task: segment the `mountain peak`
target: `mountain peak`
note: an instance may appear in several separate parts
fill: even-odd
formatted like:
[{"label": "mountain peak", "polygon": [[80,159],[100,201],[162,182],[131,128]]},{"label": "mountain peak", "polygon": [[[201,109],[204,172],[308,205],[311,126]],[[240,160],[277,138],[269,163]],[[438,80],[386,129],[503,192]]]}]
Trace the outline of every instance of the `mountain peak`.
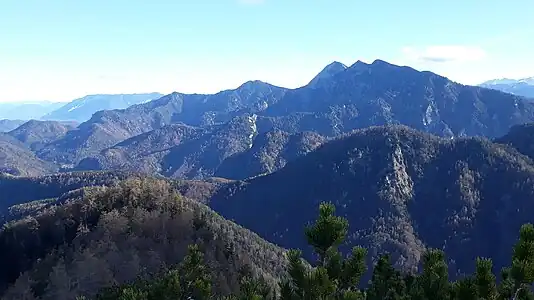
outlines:
[{"label": "mountain peak", "polygon": [[377,59],[373,61],[371,65],[372,66],[392,67],[400,67],[396,65],[380,59]]},{"label": "mountain peak", "polygon": [[532,77],[517,79],[504,78],[489,80],[484,82],[479,85],[482,86],[503,85],[523,84],[534,85],[534,76]]},{"label": "mountain peak", "polygon": [[323,71],[341,71],[347,68],[347,66],[342,63],[337,61],[333,61],[324,68]]},{"label": "mountain peak", "polygon": [[237,89],[250,88],[254,86],[259,86],[259,85],[263,86],[265,85],[269,85],[269,84],[260,80],[249,80],[239,86]]},{"label": "mountain peak", "polygon": [[480,87],[494,89],[504,92],[512,94],[529,98],[534,98],[534,77],[528,77],[530,78],[514,79],[505,78],[499,79],[490,80],[479,84]]},{"label": "mountain peak", "polygon": [[495,79],[486,81],[480,84],[480,86],[494,85],[505,84],[512,84],[516,82],[516,80],[507,78],[501,78],[499,79]]},{"label": "mountain peak", "polygon": [[320,85],[324,82],[325,79],[329,79],[341,72],[342,72],[347,69],[347,66],[342,63],[335,61],[323,68],[321,72],[314,77],[308,84],[308,86],[312,87],[316,87]]},{"label": "mountain peak", "polygon": [[532,77],[524,78],[519,80],[519,82],[528,84],[529,85],[534,85],[534,76]]}]

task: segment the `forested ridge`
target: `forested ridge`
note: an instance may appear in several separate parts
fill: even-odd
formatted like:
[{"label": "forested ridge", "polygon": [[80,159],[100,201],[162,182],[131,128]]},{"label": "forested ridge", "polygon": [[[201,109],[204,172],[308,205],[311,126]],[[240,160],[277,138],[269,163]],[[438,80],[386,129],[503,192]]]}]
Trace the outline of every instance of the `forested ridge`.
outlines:
[{"label": "forested ridge", "polygon": [[103,288],[133,281],[137,279],[149,279],[180,263],[190,245],[196,245],[210,267],[209,275],[216,282],[212,291],[218,295],[227,295],[238,290],[238,275],[240,270],[247,270],[273,284],[285,267],[283,250],[265,241],[256,235],[234,223],[225,220],[200,203],[183,198],[166,181],[153,179],[130,179],[113,186],[84,188],[70,192],[62,205],[51,206],[34,215],[5,224],[0,232],[0,280],[5,299],[74,299],[77,295],[92,298]]},{"label": "forested ridge", "polygon": [[419,272],[414,274],[401,273],[393,267],[388,254],[383,254],[372,267],[372,278],[365,284],[360,279],[369,266],[366,265],[367,249],[360,247],[354,247],[350,255],[344,258],[338,250],[338,246],[344,242],[349,224],[346,219],[335,215],[335,207],[330,203],[321,203],[318,217],[315,223],[305,228],[305,236],[317,257],[315,267],[311,268],[301,259],[301,250],[292,250],[287,253],[287,272],[281,275],[278,290],[274,290],[262,277],[255,277],[252,273],[242,270],[239,274],[240,289],[237,293],[223,298],[213,292],[214,283],[209,275],[209,267],[203,260],[203,256],[196,245],[189,246],[187,255],[178,267],[150,280],[139,280],[130,284],[108,288],[98,294],[97,299],[105,300],[120,299],[154,300],[159,299],[259,299],[302,300],[306,299],[381,300],[413,299],[430,300],[534,299],[530,287],[534,281],[534,226],[528,223],[521,228],[519,238],[513,250],[512,264],[502,270],[499,276],[493,275],[492,259],[478,258],[473,262],[476,271],[472,274],[467,274],[455,281],[449,281],[444,251],[429,249],[424,255]]},{"label": "forested ridge", "polygon": [[[454,279],[449,277],[446,256],[442,250],[426,249],[417,272],[403,272],[395,268],[390,259],[390,253],[382,253],[372,261],[367,248],[356,246],[345,256],[338,248],[345,244],[350,225],[347,219],[336,215],[334,204],[324,203],[320,204],[319,215],[313,223],[302,224],[303,234],[314,254],[314,259],[308,263],[301,259],[301,249],[287,251],[265,241],[255,234],[221,217],[199,202],[187,199],[176,192],[176,185],[164,180],[137,177],[118,182],[109,186],[82,187],[61,195],[62,202],[30,213],[26,217],[6,223],[0,231],[0,279],[3,299],[214,299],[475,299],[510,299],[517,293],[517,299],[534,299],[529,287],[534,278],[534,227],[528,224],[522,227],[510,259],[510,265],[502,270],[495,269],[490,259],[481,258],[471,262],[475,271]],[[369,279],[363,278],[366,272],[373,274]]]}]

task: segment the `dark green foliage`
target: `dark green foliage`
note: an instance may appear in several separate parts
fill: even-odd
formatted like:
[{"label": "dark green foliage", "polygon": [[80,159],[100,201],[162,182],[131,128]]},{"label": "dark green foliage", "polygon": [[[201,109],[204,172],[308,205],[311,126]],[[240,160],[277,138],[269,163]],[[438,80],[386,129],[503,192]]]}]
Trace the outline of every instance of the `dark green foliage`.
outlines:
[{"label": "dark green foliage", "polygon": [[492,271],[492,261],[489,259],[477,258],[476,263],[476,269],[474,279],[477,288],[477,292],[478,296],[484,299],[488,300],[497,299],[497,295],[498,293],[496,285],[496,278]]},{"label": "dark green foliage", "polygon": [[439,250],[430,250],[424,254],[423,261],[422,271],[416,280],[416,287],[414,290],[415,299],[422,300],[445,300],[450,299],[450,284],[448,278],[447,264],[445,261],[445,257],[443,252]]},{"label": "dark green foliage", "polygon": [[326,262],[326,256],[328,251],[337,247],[343,242],[346,236],[348,227],[348,221],[344,218],[334,215],[335,207],[331,204],[324,203],[320,205],[319,216],[315,224],[305,229],[305,234],[308,240],[308,244],[312,246],[320,258],[320,262],[324,265]]},{"label": "dark green foliage", "polygon": [[356,247],[348,258],[343,259],[338,250],[339,245],[343,242],[347,233],[348,224],[346,219],[335,215],[335,206],[330,203],[322,203],[319,208],[319,216],[315,223],[304,230],[309,243],[314,249],[319,258],[316,268],[310,269],[306,268],[302,261],[298,250],[289,251],[289,268],[288,273],[290,278],[283,286],[283,299],[307,300],[316,299],[362,299],[363,295],[359,293],[358,285],[361,277],[366,270],[365,260],[366,254],[365,249]]},{"label": "dark green foliage", "polygon": [[99,300],[112,300],[116,299],[141,300],[164,300],[187,299],[193,299],[204,300],[211,299],[211,294],[212,284],[210,276],[204,261],[203,256],[197,245],[192,245],[188,247],[188,252],[181,264],[175,269],[169,271],[159,277],[149,281],[139,281],[135,283],[106,289],[95,297]]},{"label": "dark green foliage", "polygon": [[398,300],[409,299],[407,296],[407,288],[403,277],[399,271],[394,269],[390,261],[389,255],[382,255],[374,267],[372,278],[366,293],[366,300]]}]

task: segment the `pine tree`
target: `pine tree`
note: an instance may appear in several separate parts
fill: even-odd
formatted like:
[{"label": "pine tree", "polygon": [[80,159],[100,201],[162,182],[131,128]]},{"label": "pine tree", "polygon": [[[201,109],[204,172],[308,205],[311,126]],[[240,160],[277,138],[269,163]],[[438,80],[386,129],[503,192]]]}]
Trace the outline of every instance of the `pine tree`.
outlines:
[{"label": "pine tree", "polygon": [[269,285],[265,281],[263,277],[255,278],[251,269],[249,265],[245,265],[239,269],[239,275],[240,287],[238,295],[232,295],[223,299],[227,300],[257,300],[276,299],[274,294]]},{"label": "pine tree", "polygon": [[199,249],[198,245],[190,245],[188,249],[188,253],[184,259],[180,266],[183,292],[183,296],[186,300],[189,297],[196,300],[210,299],[211,295],[211,279],[207,268],[204,263],[203,254]]},{"label": "pine tree", "polygon": [[473,300],[486,299],[484,298],[480,298],[478,293],[476,281],[473,277],[469,276],[456,281],[452,284],[450,292],[451,296],[451,299],[464,300]]},{"label": "pine tree", "polygon": [[310,226],[305,229],[305,234],[309,245],[311,245],[320,258],[320,265],[324,266],[328,250],[338,246],[343,242],[348,231],[348,220],[344,218],[334,215],[335,211],[334,205],[330,203],[321,203],[319,210],[319,216],[314,225]]},{"label": "pine tree", "polygon": [[180,275],[178,270],[171,270],[164,276],[154,281],[151,285],[147,294],[148,299],[170,300],[179,299],[182,295],[180,280]]},{"label": "pine tree", "polygon": [[406,285],[399,271],[395,270],[390,261],[389,255],[382,255],[380,258],[374,268],[372,278],[366,294],[367,295],[366,300],[395,300],[408,299]]},{"label": "pine tree", "polygon": [[412,296],[413,299],[422,300],[449,300],[451,292],[450,289],[450,284],[448,280],[448,268],[443,251],[439,250],[428,250],[423,257],[423,264],[422,273],[416,278],[414,292]]},{"label": "pine tree", "polygon": [[349,300],[364,299],[357,286],[361,277],[366,270],[365,259],[367,253],[365,249],[356,246],[348,258],[343,259],[338,248],[344,241],[348,230],[348,221],[344,218],[335,215],[335,207],[330,203],[321,203],[319,210],[319,216],[314,224],[306,228],[305,233],[308,242],[313,248],[319,259],[315,268],[309,269],[303,263],[300,250],[291,250],[288,254],[289,265],[288,272],[290,278],[281,285],[281,299],[286,300],[339,299]]},{"label": "pine tree", "polygon": [[534,299],[534,295],[530,289],[530,287],[534,281],[534,226],[531,224],[526,224],[521,227],[520,232],[519,240],[514,248],[512,260],[512,264],[509,270],[509,274],[510,278],[513,283],[512,293],[511,297],[515,300],[524,299]]},{"label": "pine tree", "polygon": [[492,272],[492,261],[489,259],[477,258],[476,263],[476,269],[474,278],[476,286],[478,296],[483,299],[488,300],[493,300],[497,299],[498,295],[496,284],[496,278]]}]

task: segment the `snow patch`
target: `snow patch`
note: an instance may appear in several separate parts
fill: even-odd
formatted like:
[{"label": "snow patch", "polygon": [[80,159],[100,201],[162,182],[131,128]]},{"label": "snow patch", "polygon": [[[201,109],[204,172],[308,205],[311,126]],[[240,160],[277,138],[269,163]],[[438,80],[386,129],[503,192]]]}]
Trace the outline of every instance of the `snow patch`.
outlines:
[{"label": "snow patch", "polygon": [[251,127],[250,127],[252,132],[251,133],[249,136],[250,141],[249,146],[249,148],[252,148],[253,144],[253,138],[257,133],[257,126],[256,124],[257,116],[256,114],[252,114],[254,115],[248,117],[248,121],[249,121]]},{"label": "snow patch", "polygon": [[70,112],[74,110],[83,106],[83,102],[82,104],[78,104],[68,109],[68,112]]},{"label": "snow patch", "polygon": [[433,106],[429,104],[425,112],[425,114],[422,121],[424,122],[422,123],[426,126],[430,125],[433,121],[432,115],[434,111]]}]

